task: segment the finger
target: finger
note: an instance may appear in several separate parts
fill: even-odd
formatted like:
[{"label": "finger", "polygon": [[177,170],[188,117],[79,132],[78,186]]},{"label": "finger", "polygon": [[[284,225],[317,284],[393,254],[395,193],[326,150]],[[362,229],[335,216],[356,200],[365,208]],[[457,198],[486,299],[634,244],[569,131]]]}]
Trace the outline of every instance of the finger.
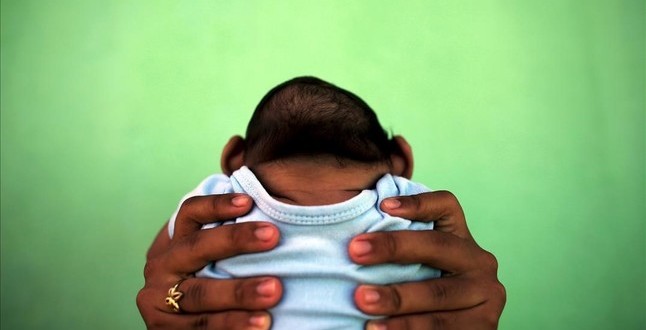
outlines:
[{"label": "finger", "polygon": [[148,318],[145,317],[147,329],[151,329],[160,330],[165,329],[174,330],[178,329],[221,330],[237,329],[250,330],[268,330],[271,326],[271,316],[266,312],[229,311],[220,313],[206,314],[182,314],[160,313]]},{"label": "finger", "polygon": [[252,200],[249,196],[242,194],[225,194],[221,195],[196,196],[186,199],[182,204],[176,217],[174,233],[174,238],[182,238],[200,229],[205,224],[220,221],[226,221],[243,215],[249,212],[253,204]]},{"label": "finger", "polygon": [[248,253],[265,251],[276,246],[279,240],[279,230],[273,225],[266,222],[248,222],[244,223],[221,226],[216,228],[198,231],[174,243],[171,248],[159,261],[172,273],[193,273],[212,261],[219,260],[233,256]]},{"label": "finger", "polygon": [[[165,296],[160,294],[163,290],[159,290],[148,287],[144,287],[137,295],[137,305],[148,329],[269,329],[271,322],[270,314],[262,311],[253,312],[233,311],[220,311],[216,313],[191,314],[185,308],[186,303],[191,304],[190,297],[195,293],[193,289],[187,288],[182,285],[189,280],[181,283],[178,289],[184,294],[179,300],[181,313],[173,312],[165,303]],[[248,279],[247,287],[256,285],[256,291],[261,291],[261,299],[266,299],[267,288],[258,290],[257,287],[267,282],[270,278]],[[275,303],[265,304],[255,304],[261,309],[269,308]],[[202,279],[206,281],[216,282],[220,280]],[[247,301],[253,298],[241,298],[241,301]],[[161,304],[151,304],[151,301],[157,301]],[[242,288],[243,293],[250,290]],[[282,290],[279,285],[278,289]]]},{"label": "finger", "polygon": [[[190,278],[182,282],[178,288],[183,294],[180,303],[182,311],[194,313],[242,309],[249,310],[262,310],[270,308],[276,305],[279,301],[282,295],[282,285],[278,279],[270,277],[259,278],[219,280],[200,278]],[[164,302],[164,297],[160,297],[160,302]],[[162,306],[164,309],[168,306]]]},{"label": "finger", "polygon": [[233,329],[268,329],[272,320],[267,312],[229,312],[205,314],[190,314],[171,312],[170,309],[161,310],[154,304],[149,303],[154,299],[162,299],[154,294],[158,291],[148,287],[144,287],[138,294],[136,299],[137,305],[147,327],[147,329],[228,329],[226,326]]},{"label": "finger", "polygon": [[368,330],[460,330],[464,329],[485,330],[493,330],[498,328],[499,315],[492,311],[489,311],[487,306],[480,305],[474,308],[462,310],[408,315],[367,322],[365,329]]},{"label": "finger", "polygon": [[256,278],[236,279],[227,280],[203,278],[189,278],[181,282],[174,289],[177,280],[149,285],[143,288],[137,296],[137,303],[144,307],[153,306],[157,311],[168,312],[172,310],[166,302],[171,287],[177,292],[181,293],[180,297],[175,299],[181,311],[189,313],[215,312],[229,310],[263,310],[275,306],[279,301],[282,295],[282,285],[277,278],[269,277],[260,277]]},{"label": "finger", "polygon": [[470,308],[481,304],[487,300],[486,287],[472,280],[458,277],[447,277],[422,281],[382,286],[370,285],[361,285],[355,291],[354,297],[357,307],[365,313],[375,315],[401,315],[432,311],[445,311]]},{"label": "finger", "polygon": [[460,204],[455,195],[447,191],[435,191],[415,195],[394,197],[386,199],[381,203],[381,209],[391,215],[418,221],[431,222],[435,222],[435,229],[441,231],[452,233],[463,238],[471,238],[465,219],[464,213]]},{"label": "finger", "polygon": [[450,272],[463,272],[473,268],[474,255],[479,251],[474,242],[460,238],[452,234],[435,231],[426,230],[424,231],[399,231],[367,233],[356,236],[351,240],[348,250],[350,258],[356,263],[366,265],[388,263],[408,264],[419,263]]}]

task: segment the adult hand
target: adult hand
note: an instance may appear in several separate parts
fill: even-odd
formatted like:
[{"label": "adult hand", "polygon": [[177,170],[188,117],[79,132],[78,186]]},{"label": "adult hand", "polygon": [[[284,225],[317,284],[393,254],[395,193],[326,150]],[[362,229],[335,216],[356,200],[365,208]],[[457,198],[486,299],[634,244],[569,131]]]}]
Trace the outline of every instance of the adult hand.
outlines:
[{"label": "adult hand", "polygon": [[[147,262],[144,270],[145,284],[137,295],[137,305],[148,329],[270,329],[271,319],[267,309],[277,304],[282,295],[282,286],[277,278],[269,277],[223,280],[196,278],[191,275],[211,262],[241,254],[269,250],[277,245],[279,238],[278,228],[268,223],[254,222],[222,226],[206,230],[198,230],[203,224],[231,219],[248,213],[252,205],[252,200],[246,195],[234,194],[193,197],[184,202],[176,218],[174,236],[172,240],[168,237],[166,226],[159,233],[147,255]],[[182,280],[177,289],[184,294],[179,300],[180,312],[174,312],[165,302],[169,289]]]},{"label": "adult hand", "polygon": [[368,322],[365,328],[369,330],[418,329],[496,329],[506,301],[505,287],[497,279],[497,261],[494,256],[477,245],[469,232],[461,206],[453,194],[445,191],[438,191],[418,195],[385,199],[381,206],[382,210],[392,215],[419,221],[435,221],[435,231],[400,231],[371,233],[359,235],[352,240],[349,246],[349,254],[355,263],[367,265],[386,263],[419,263],[443,270],[443,277],[424,281],[379,286],[373,285],[360,285],[355,292],[355,302],[358,308],[367,314],[386,315],[386,319]]}]

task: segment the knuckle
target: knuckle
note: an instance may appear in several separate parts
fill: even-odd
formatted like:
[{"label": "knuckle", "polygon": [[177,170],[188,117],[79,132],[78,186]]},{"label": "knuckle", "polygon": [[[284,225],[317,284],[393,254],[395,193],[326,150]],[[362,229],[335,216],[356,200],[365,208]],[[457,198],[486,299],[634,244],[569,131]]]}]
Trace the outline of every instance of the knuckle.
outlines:
[{"label": "knuckle", "polygon": [[452,241],[449,240],[448,236],[445,235],[441,233],[437,234],[433,231],[433,235],[428,235],[429,244],[440,251],[447,250],[452,247],[451,246]]},{"label": "knuckle", "polygon": [[389,291],[390,299],[391,297],[390,301],[392,305],[393,313],[397,313],[397,312],[402,310],[402,298],[400,293],[400,289],[399,285],[392,285],[387,287]]},{"label": "knuckle", "polygon": [[490,314],[490,317],[489,317],[484,321],[489,325],[490,329],[497,329],[498,327],[499,320],[498,316],[494,314]]},{"label": "knuckle", "polygon": [[150,301],[149,296],[148,298],[149,295],[146,288],[142,288],[137,294],[136,299],[136,303],[139,310],[143,312],[145,305],[146,302]]},{"label": "knuckle", "polygon": [[186,199],[182,202],[178,213],[182,214],[185,212],[187,212],[187,210],[192,208],[192,204],[193,206],[199,198],[199,196],[193,196]]},{"label": "knuckle", "polygon": [[243,281],[239,281],[235,284],[233,293],[234,300],[237,306],[242,306],[244,305],[245,297],[245,286]]},{"label": "knuckle", "polygon": [[224,207],[223,202],[223,200],[220,195],[215,195],[217,196],[211,196],[209,200],[210,200],[210,203],[209,204],[211,208],[211,210],[217,211],[222,209]]},{"label": "knuckle", "polygon": [[497,329],[498,327],[499,319],[498,314],[494,312],[490,312],[483,316],[482,323],[485,327],[487,329]]},{"label": "knuckle", "polygon": [[198,232],[193,234],[185,236],[181,240],[178,244],[179,245],[184,245],[191,254],[195,254],[199,255],[206,251],[200,245],[201,240],[200,239],[200,232]]},{"label": "knuckle", "polygon": [[494,286],[494,295],[498,297],[499,297],[501,303],[499,304],[503,307],[506,303],[507,298],[506,289],[504,285],[500,282],[498,280]]},{"label": "knuckle", "polygon": [[[401,321],[400,329],[407,330],[417,329],[416,328],[416,323],[414,319],[410,318],[404,318],[402,323]],[[419,328],[418,326],[417,328]]]},{"label": "knuckle", "polygon": [[147,329],[162,329],[168,326],[168,324],[163,320],[164,319],[159,317],[159,313],[153,313],[152,314],[150,310],[144,311],[145,310],[140,310],[143,319]]},{"label": "knuckle", "polygon": [[197,329],[208,329],[209,323],[209,319],[207,315],[200,315],[194,319],[192,326],[192,328]]},{"label": "knuckle", "polygon": [[147,329],[162,329],[167,324],[161,320],[157,318],[155,318],[151,320],[145,320],[145,323],[147,327]]},{"label": "knuckle", "polygon": [[422,200],[421,199],[420,194],[416,194],[418,195],[413,195],[409,196],[412,204],[413,209],[417,212],[419,212],[423,204]]},{"label": "knuckle", "polygon": [[494,272],[497,272],[499,266],[497,258],[491,252],[485,251],[482,255],[482,261],[484,268],[485,268]]},{"label": "knuckle", "polygon": [[491,298],[488,300],[487,305],[486,311],[479,315],[479,322],[482,326],[482,329],[497,329],[498,327],[500,316],[506,302],[506,290],[504,286],[497,280],[490,286],[489,297]]},{"label": "knuckle", "polygon": [[191,301],[193,305],[198,306],[203,305],[207,294],[205,287],[199,282],[194,282],[184,290],[186,299]]},{"label": "knuckle", "polygon": [[460,203],[456,195],[449,191],[442,191],[441,194],[443,199],[445,199],[447,206],[443,215],[446,217],[463,215],[463,211],[461,207]]},{"label": "knuckle", "polygon": [[151,264],[151,261],[147,261],[144,266],[143,273],[144,279],[149,279],[152,273],[154,273],[153,268]]},{"label": "knuckle", "polygon": [[441,304],[445,302],[449,298],[449,294],[448,290],[446,286],[442,285],[434,284],[436,285],[431,285],[427,286],[428,292],[429,290],[428,294],[431,298],[433,300]]},{"label": "knuckle", "polygon": [[397,254],[399,244],[397,239],[395,235],[391,232],[389,232],[384,234],[382,244],[389,259],[394,258]]},{"label": "knuckle", "polygon": [[229,312],[228,313],[224,313],[222,321],[222,329],[235,329],[238,325],[239,313]]},{"label": "knuckle", "polygon": [[402,330],[406,330],[411,329],[411,322],[408,317],[396,317],[392,318],[386,319],[387,329]]},{"label": "knuckle", "polygon": [[442,190],[437,193],[441,194],[442,198],[446,199],[448,201],[453,204],[459,204],[459,201],[456,195],[451,192],[446,190]]},{"label": "knuckle", "polygon": [[158,268],[159,261],[156,260],[158,259],[153,259],[147,261],[144,266],[143,273],[144,278],[147,282],[155,273]]},{"label": "knuckle", "polygon": [[227,226],[229,231],[226,236],[227,244],[230,247],[234,247],[239,246],[241,243],[249,241],[245,237],[247,230],[248,226],[234,225]]},{"label": "knuckle", "polygon": [[435,314],[437,315],[432,315],[430,319],[431,320],[430,329],[445,329],[448,327],[448,323],[449,323],[445,315],[443,314]]}]

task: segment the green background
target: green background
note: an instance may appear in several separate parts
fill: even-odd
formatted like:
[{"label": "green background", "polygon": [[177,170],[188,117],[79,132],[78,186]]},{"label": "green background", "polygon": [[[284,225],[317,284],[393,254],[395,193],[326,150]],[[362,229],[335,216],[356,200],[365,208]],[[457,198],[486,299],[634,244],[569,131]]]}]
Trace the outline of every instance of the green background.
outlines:
[{"label": "green background", "polygon": [[296,75],[315,75],[353,91],[374,107],[385,127],[408,138],[417,157],[414,178],[436,189],[449,189],[459,196],[477,241],[500,259],[500,278],[509,291],[500,329],[643,329],[646,325],[645,168],[645,1],[540,0],[421,1],[2,1],[1,6],[1,329],[144,329],[133,300],[143,283],[144,254],[155,233],[173,211],[179,198],[208,174],[219,171],[219,152],[230,135],[242,133],[255,105],[269,88]]}]

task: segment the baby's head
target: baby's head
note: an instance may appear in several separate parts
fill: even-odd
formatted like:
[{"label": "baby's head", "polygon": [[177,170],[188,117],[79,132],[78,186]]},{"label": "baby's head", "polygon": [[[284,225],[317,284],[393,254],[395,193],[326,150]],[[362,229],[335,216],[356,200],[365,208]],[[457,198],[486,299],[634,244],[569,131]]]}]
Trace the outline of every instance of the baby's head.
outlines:
[{"label": "baby's head", "polygon": [[221,165],[224,172],[228,174],[245,164],[251,168],[265,163],[304,160],[312,161],[339,166],[366,165],[384,165],[394,174],[409,177],[412,173],[412,157],[409,146],[401,136],[390,138],[379,122],[375,113],[361,98],[350,92],[314,77],[297,77],[274,87],[264,96],[256,108],[248,125],[246,133],[246,140],[238,136],[232,137],[223,152]]}]

